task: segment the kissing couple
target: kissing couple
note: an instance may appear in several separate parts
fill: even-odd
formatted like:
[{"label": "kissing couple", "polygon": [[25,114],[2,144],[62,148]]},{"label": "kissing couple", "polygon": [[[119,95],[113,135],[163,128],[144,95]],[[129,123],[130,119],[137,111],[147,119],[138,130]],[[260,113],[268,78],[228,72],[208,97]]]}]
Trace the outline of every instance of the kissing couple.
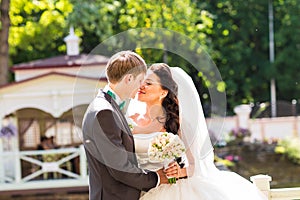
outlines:
[{"label": "kissing couple", "polygon": [[[164,63],[153,64],[148,69],[144,60],[137,54],[131,51],[121,51],[112,56],[106,65],[106,75],[108,82],[104,89],[99,90],[98,94],[88,107],[83,120],[83,140],[89,168],[89,200],[135,200],[139,199],[148,200],[174,200],[178,199],[207,200],[261,200],[268,199],[253,184],[236,173],[218,170],[214,164],[214,153],[209,137],[199,96],[192,80],[180,67],[170,67]],[[184,143],[186,150],[183,156],[171,163],[165,168],[163,162],[152,162],[147,152],[151,142],[161,132],[168,132],[178,136]],[[144,113],[136,113],[130,116],[126,112],[128,100],[135,97],[147,106]],[[168,184],[168,177],[174,177],[178,180],[173,184]],[[134,104],[129,107],[139,107]]]}]

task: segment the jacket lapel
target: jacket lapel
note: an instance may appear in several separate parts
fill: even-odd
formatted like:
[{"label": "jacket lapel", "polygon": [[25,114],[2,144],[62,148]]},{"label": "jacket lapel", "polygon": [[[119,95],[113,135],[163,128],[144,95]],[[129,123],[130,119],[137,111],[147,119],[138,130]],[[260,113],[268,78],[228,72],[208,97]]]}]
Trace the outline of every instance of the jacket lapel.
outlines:
[{"label": "jacket lapel", "polygon": [[[127,133],[131,141],[132,147],[132,151],[133,153],[135,152],[135,150],[134,139],[131,131],[129,127],[126,119],[125,118],[125,117],[121,111],[118,105],[113,99],[111,96],[106,93],[102,91],[104,94],[105,99],[111,104],[113,108],[116,112],[121,121],[122,124],[125,129],[124,132]],[[134,162],[137,163],[137,159],[135,155],[135,154],[134,153],[133,155],[132,159],[134,159]]]},{"label": "jacket lapel", "polygon": [[130,135],[132,135],[131,131],[129,127],[126,119],[119,107],[118,105],[110,95],[102,91],[104,94],[107,101],[111,104],[113,108],[116,112],[121,120],[122,123],[124,128],[125,128],[125,131]]}]

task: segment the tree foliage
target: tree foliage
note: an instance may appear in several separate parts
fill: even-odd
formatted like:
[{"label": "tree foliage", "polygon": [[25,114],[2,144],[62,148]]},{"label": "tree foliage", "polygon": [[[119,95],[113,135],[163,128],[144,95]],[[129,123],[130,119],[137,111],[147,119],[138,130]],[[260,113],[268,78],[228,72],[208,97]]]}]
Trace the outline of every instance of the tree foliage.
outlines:
[{"label": "tree foliage", "polygon": [[289,101],[294,98],[299,99],[299,89],[298,80],[300,80],[299,73],[296,73],[296,69],[300,65],[296,62],[300,59],[299,48],[299,31],[300,23],[299,19],[300,7],[299,1],[295,0],[284,1],[282,0],[274,0],[273,4],[274,8],[275,55],[275,63],[270,65],[269,56],[269,36],[268,1],[251,0],[247,1],[218,0],[220,1],[209,0],[205,6],[208,11],[214,14],[214,25],[212,37],[213,43],[213,48],[216,52],[214,59],[219,69],[226,84],[226,91],[228,99],[229,110],[232,110],[233,106],[243,103],[270,101],[270,79],[275,78],[277,85],[277,98]]},{"label": "tree foliage", "polygon": [[275,60],[274,67],[276,71],[275,74],[275,78],[277,81],[278,98],[284,100],[291,102],[292,98],[300,101],[300,75],[298,71],[300,67],[299,61],[300,57],[300,22],[299,18],[300,14],[300,2],[295,0],[279,0],[274,2],[275,21],[274,25],[275,29],[275,44],[276,48],[275,53]]},{"label": "tree foliage", "polygon": [[66,25],[66,18],[72,10],[72,6],[68,0],[43,1],[31,0],[12,0],[10,9],[11,23],[9,42],[10,46],[10,54],[14,64],[15,63],[24,62],[56,55],[65,50],[65,47],[63,39],[66,35],[68,28]]},{"label": "tree foliage", "polygon": [[[250,0],[246,1],[238,0],[207,0],[203,1],[187,0],[89,0],[82,1],[71,0],[11,0],[10,14],[11,22],[9,41],[11,63],[18,63],[52,56],[64,53],[66,48],[63,39],[67,34],[70,26],[74,27],[77,35],[82,38],[81,46],[82,52],[89,53],[97,45],[111,36],[132,29],[141,28],[163,28],[183,34],[199,44],[207,51],[218,67],[224,82],[212,83],[209,76],[213,76],[213,72],[205,71],[198,72],[194,67],[183,58],[173,53],[156,49],[142,49],[141,42],[132,37],[127,41],[118,41],[122,43],[133,43],[132,48],[144,57],[148,63],[159,62],[166,62],[170,65],[183,67],[192,77],[200,93],[202,100],[209,99],[206,87],[217,87],[220,92],[226,90],[229,113],[235,105],[243,103],[270,101],[270,79],[275,77],[277,89],[277,98],[283,100],[300,99],[300,76],[298,72],[300,55],[300,22],[299,18],[300,8],[299,0],[273,0],[274,12],[275,54],[275,62],[270,65],[269,56],[268,1]],[[184,44],[180,47],[166,47],[172,40],[176,41],[176,38],[170,38],[166,41],[158,35],[153,35],[150,29],[146,35],[139,35],[140,39],[152,41],[153,37],[157,39],[158,46],[169,48],[186,48],[190,50],[194,48],[195,44]]]},{"label": "tree foliage", "polygon": [[[214,42],[214,49],[220,53],[214,58],[226,84],[226,92],[228,97],[229,105],[233,106],[236,104],[254,102],[254,97],[259,95],[261,99],[268,100],[268,87],[270,75],[268,63],[268,39],[267,41],[268,32],[267,1],[246,1],[235,1],[223,0],[214,4],[213,1],[208,1],[209,9],[215,16],[212,38]],[[231,106],[229,110],[233,110]]]},{"label": "tree foliage", "polygon": [[[113,35],[118,34],[131,29],[140,28],[161,28],[171,30],[183,34],[191,39],[201,45],[202,50],[212,52],[211,45],[211,41],[208,36],[212,31],[213,22],[212,15],[204,9],[198,9],[195,3],[189,0],[130,0],[124,1],[100,0],[96,0],[92,7],[90,1],[83,3],[76,1],[72,1],[74,8],[77,12],[72,12],[69,18],[69,23],[80,29],[84,38],[90,38],[89,35],[94,37],[88,40],[93,43],[84,47],[84,51],[91,51],[97,44]],[[195,82],[197,87],[202,94],[207,94],[207,87],[204,81],[202,85],[203,77],[198,77],[198,71],[183,58],[178,55],[167,51],[156,49],[144,49],[140,40],[133,36],[117,42],[121,45],[125,46],[131,43],[132,48],[144,57],[147,63],[162,62],[166,62],[171,66],[179,66],[184,68],[192,77]],[[176,39],[171,36],[168,38],[162,38],[163,36],[155,33],[150,29],[146,32],[138,33],[138,36],[144,43],[147,39],[149,43],[154,42],[163,49],[180,48],[190,50],[194,48],[195,44],[190,44],[190,46],[179,46],[173,47],[167,46],[172,44]],[[88,17],[82,17],[85,13],[93,13]]]}]

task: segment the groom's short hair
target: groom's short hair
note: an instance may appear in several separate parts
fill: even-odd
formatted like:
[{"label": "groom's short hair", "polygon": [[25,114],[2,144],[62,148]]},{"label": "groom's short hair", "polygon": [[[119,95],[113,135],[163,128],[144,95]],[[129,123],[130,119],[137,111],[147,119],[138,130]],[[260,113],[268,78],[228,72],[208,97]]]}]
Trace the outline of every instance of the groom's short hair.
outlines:
[{"label": "groom's short hair", "polygon": [[128,51],[122,51],[115,54],[111,57],[106,66],[106,74],[108,81],[112,83],[116,83],[120,81],[123,77],[123,76],[127,74],[131,74],[135,77],[142,73],[146,73],[147,69],[147,66],[143,58],[137,54],[131,51],[127,50]]}]

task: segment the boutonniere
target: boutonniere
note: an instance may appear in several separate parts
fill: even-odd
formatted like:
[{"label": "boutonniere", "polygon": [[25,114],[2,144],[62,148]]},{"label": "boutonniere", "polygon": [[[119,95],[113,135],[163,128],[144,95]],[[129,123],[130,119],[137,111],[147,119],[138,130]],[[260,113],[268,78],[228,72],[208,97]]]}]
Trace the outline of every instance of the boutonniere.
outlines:
[{"label": "boutonniere", "polygon": [[128,117],[126,117],[127,122],[129,127],[132,132],[134,128],[136,125],[137,127],[137,125],[132,118]]}]

